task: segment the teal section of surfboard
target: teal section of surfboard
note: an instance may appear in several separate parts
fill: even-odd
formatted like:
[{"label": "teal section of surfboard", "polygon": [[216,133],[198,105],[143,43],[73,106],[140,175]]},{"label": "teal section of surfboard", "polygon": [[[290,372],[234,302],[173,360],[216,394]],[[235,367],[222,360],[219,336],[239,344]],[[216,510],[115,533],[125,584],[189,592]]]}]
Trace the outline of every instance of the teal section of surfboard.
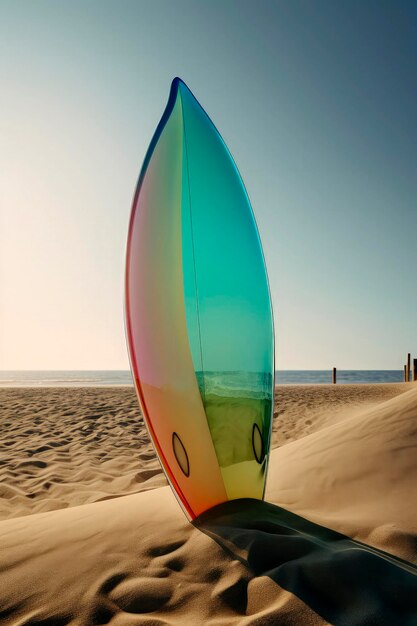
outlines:
[{"label": "teal section of surfboard", "polygon": [[272,311],[266,269],[258,231],[247,193],[237,168],[223,140],[204,110],[184,83],[176,78],[182,107],[183,123],[182,240],[184,290],[188,334],[193,361],[215,449],[229,498],[242,497],[251,492],[253,497],[263,497],[267,459],[269,451],[274,387],[274,340]]}]

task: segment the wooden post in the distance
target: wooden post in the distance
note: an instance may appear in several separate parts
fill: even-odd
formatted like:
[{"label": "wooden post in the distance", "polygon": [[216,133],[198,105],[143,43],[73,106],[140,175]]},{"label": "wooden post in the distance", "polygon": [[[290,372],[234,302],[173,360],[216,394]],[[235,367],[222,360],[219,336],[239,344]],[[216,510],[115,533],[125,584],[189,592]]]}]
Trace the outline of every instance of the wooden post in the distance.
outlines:
[{"label": "wooden post in the distance", "polygon": [[407,382],[407,364],[404,364],[404,382]]},{"label": "wooden post in the distance", "polygon": [[332,374],[332,384],[336,384],[336,377],[337,379],[336,372],[336,367],[333,367]]},{"label": "wooden post in the distance", "polygon": [[417,382],[417,358],[414,358],[413,361],[413,381],[416,382]]},{"label": "wooden post in the distance", "polygon": [[411,362],[410,364],[411,359],[411,355],[409,352],[407,355],[407,373],[406,382],[409,382],[410,380],[410,376]]}]

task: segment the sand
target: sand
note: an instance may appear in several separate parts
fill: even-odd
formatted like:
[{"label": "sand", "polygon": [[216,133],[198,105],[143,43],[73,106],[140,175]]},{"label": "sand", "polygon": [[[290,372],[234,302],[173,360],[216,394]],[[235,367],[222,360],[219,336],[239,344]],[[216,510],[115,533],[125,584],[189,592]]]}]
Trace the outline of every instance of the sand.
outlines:
[{"label": "sand", "polygon": [[[133,388],[56,387],[52,388],[0,388],[0,520],[40,512],[99,501],[107,498],[139,492],[166,485],[165,477],[157,460],[144,425]],[[406,391],[408,387],[403,384],[369,385],[334,385],[281,386],[276,388],[272,443],[273,449],[313,432]]]},{"label": "sand", "polygon": [[142,420],[133,387],[115,388],[58,387],[54,388],[0,388],[0,400],[2,427],[0,438],[0,519],[19,516],[97,501],[119,495],[134,493],[167,484]]},{"label": "sand", "polygon": [[286,385],[276,387],[274,417],[272,439],[272,448],[291,442],[337,422],[362,412],[398,395],[407,391],[409,387],[405,384],[390,383],[386,384],[313,385]]},{"label": "sand", "polygon": [[277,406],[266,503],[242,500],[217,507],[193,526],[185,518],[160,471],[142,423],[132,389],[0,389],[1,416],[0,461],[1,516],[0,529],[0,623],[17,625],[158,624],[295,624],[414,624],[417,610],[417,538],[416,493],[417,463],[417,389],[416,385],[371,385],[282,387],[277,389]]}]

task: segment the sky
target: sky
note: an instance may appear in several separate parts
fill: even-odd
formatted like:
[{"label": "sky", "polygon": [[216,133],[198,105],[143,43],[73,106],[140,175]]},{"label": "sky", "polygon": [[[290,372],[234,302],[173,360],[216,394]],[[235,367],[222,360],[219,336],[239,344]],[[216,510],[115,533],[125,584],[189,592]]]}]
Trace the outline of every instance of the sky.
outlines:
[{"label": "sky", "polygon": [[267,262],[276,325],[276,363],[278,369],[402,369],[407,351],[417,353],[417,3],[356,0],[279,1],[81,0],[0,0],[0,369],[128,369],[123,313],[123,285],[126,237],[132,199],[143,158],[166,103],[172,78],[179,75],[190,87],[220,131],[241,172],[255,212]]}]

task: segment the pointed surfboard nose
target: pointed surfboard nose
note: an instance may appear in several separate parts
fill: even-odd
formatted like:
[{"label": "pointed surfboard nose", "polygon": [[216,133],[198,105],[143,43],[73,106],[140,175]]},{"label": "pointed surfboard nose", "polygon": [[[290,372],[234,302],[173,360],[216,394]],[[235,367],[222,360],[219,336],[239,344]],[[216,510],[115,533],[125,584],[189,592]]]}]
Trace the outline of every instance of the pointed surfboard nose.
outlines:
[{"label": "pointed surfboard nose", "polygon": [[270,440],[274,379],[274,346],[272,313],[267,275],[258,232],[248,197],[235,163],[216,128],[183,81],[176,77],[172,83],[168,103],[145,157],[133,203],[128,236],[126,263],[125,315],[129,355],[137,393],[148,429],[167,477],[187,515],[192,519],[213,506],[229,499],[248,497],[262,499],[264,492]]}]

